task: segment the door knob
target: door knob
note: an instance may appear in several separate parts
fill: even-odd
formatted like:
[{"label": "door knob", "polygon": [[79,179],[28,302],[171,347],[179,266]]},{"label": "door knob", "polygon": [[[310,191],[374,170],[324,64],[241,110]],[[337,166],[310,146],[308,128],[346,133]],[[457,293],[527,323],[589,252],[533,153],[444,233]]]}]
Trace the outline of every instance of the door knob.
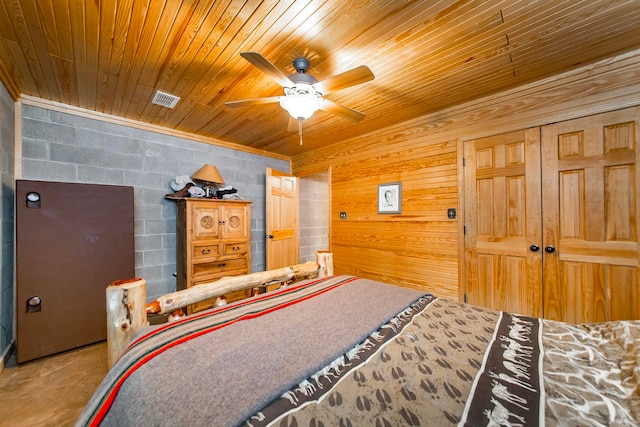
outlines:
[{"label": "door knob", "polygon": [[545,247],[545,251],[550,254],[555,252],[555,250],[556,250],[554,246],[549,245]]},{"label": "door knob", "polygon": [[537,245],[535,244],[533,244],[530,246],[530,250],[533,252],[535,252],[539,251],[540,247]]},{"label": "door knob", "polygon": [[268,239],[273,239],[274,237],[273,235],[269,234],[270,235],[266,235],[265,238]]}]

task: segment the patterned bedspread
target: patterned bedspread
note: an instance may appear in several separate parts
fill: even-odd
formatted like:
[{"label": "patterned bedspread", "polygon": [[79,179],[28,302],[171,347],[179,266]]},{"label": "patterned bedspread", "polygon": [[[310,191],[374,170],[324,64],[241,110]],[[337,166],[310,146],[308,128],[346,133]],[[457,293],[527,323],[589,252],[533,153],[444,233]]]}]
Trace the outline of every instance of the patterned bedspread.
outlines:
[{"label": "patterned bedspread", "polygon": [[480,308],[419,293],[414,290],[347,276],[338,276],[309,281],[148,330],[141,334],[113,367],[79,419],[77,425],[339,425],[346,426],[377,425],[479,426],[572,425],[634,426],[640,423],[640,322],[620,322],[575,326]]}]

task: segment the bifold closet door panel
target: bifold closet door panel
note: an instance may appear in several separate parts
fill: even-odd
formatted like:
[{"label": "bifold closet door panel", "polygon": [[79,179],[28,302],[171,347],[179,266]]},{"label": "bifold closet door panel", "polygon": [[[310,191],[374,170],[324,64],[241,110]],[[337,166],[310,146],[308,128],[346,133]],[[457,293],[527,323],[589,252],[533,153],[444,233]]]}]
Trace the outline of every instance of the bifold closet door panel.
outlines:
[{"label": "bifold closet door panel", "polygon": [[464,142],[465,165],[464,169],[465,213],[465,262],[467,274],[465,291],[467,302],[499,310],[504,310],[534,316],[542,316],[542,253],[539,248],[542,243],[540,191],[540,128],[533,128]]},{"label": "bifold closet door panel", "polygon": [[111,281],[135,277],[134,254],[133,187],[19,180],[16,183],[16,272],[17,294],[17,359],[19,363],[100,341],[106,339],[105,288]]},{"label": "bifold closet door panel", "polygon": [[636,107],[558,123],[542,127],[542,159],[544,230],[544,246],[546,250],[544,261],[544,313],[547,318],[576,323],[636,319],[640,319],[640,299],[638,227],[640,219],[639,178],[638,172],[640,129],[640,108]]}]

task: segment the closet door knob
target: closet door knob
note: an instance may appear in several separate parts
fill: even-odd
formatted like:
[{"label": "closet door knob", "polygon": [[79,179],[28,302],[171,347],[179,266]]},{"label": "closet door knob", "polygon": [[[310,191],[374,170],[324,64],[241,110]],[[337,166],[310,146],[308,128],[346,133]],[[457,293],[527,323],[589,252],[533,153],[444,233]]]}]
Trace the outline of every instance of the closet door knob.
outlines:
[{"label": "closet door knob", "polygon": [[540,247],[537,245],[535,244],[533,244],[530,246],[530,250],[533,252],[535,252],[539,251]]},{"label": "closet door knob", "polygon": [[545,251],[550,254],[555,252],[555,250],[556,250],[554,246],[549,245],[545,247]]}]

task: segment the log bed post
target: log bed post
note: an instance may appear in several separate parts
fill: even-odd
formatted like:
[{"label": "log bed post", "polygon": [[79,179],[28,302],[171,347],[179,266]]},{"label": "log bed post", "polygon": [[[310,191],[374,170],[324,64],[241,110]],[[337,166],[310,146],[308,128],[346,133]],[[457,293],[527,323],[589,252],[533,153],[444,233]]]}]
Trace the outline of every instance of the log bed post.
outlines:
[{"label": "log bed post", "polygon": [[331,276],[334,274],[333,269],[333,258],[331,252],[322,250],[318,250],[316,253],[316,258],[318,265],[318,277],[322,278],[323,277]]},{"label": "log bed post", "polygon": [[112,282],[106,289],[107,321],[107,332],[108,364],[109,368],[113,365],[125,348],[132,340],[135,333],[142,328],[148,325],[146,310],[146,280],[137,278],[136,279],[122,280]]}]

